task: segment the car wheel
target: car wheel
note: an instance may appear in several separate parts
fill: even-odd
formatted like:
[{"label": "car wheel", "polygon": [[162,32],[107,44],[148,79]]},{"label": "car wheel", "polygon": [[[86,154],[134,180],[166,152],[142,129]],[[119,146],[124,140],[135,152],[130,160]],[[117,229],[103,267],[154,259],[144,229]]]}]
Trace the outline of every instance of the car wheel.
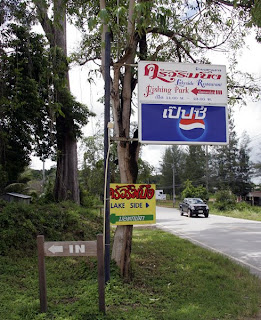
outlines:
[{"label": "car wheel", "polygon": [[188,217],[192,217],[192,211],[190,210],[188,210]]},{"label": "car wheel", "polygon": [[209,214],[210,213],[204,213],[205,218],[208,218]]},{"label": "car wheel", "polygon": [[184,213],[183,210],[183,209],[180,209],[180,213],[182,217]]}]

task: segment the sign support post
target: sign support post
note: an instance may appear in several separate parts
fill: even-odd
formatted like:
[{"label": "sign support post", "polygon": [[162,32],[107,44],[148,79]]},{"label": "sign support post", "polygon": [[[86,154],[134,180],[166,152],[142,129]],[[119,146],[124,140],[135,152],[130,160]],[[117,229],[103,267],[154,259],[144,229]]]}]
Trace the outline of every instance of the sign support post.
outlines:
[{"label": "sign support post", "polygon": [[38,259],[39,282],[40,300],[40,310],[43,314],[47,312],[47,299],[46,280],[45,260],[44,247],[44,236],[42,235],[38,235],[40,236],[37,236]]},{"label": "sign support post", "polygon": [[54,257],[59,257],[63,256],[67,257],[72,256],[96,256],[98,261],[98,282],[99,304],[99,311],[105,313],[105,287],[104,264],[104,239],[102,234],[97,235],[97,241],[70,241],[58,242],[60,241],[52,242],[44,242],[44,236],[42,235],[37,236],[38,259],[39,281],[40,303],[40,310],[43,314],[47,312],[47,300],[46,279],[45,260],[45,256]]},{"label": "sign support post", "polygon": [[106,171],[106,161],[109,148],[109,139],[108,124],[110,121],[110,56],[111,46],[110,33],[106,31],[105,38],[105,96],[104,119],[104,171],[106,176],[105,179],[106,183],[105,190],[105,195],[106,199],[104,199],[105,203],[105,209],[104,216],[105,214],[104,225],[105,251],[104,259],[105,271],[105,282],[108,282],[110,279],[110,214],[109,201],[110,177],[109,160],[107,164],[108,167]]},{"label": "sign support post", "polygon": [[97,253],[98,273],[98,282],[99,300],[99,310],[105,313],[105,283],[104,256],[104,250],[103,237],[101,234],[97,236]]}]

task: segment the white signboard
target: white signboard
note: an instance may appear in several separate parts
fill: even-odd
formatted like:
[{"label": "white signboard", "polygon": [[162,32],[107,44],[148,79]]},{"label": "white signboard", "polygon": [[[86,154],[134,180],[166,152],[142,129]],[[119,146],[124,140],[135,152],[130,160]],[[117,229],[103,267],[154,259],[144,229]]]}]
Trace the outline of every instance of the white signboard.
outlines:
[{"label": "white signboard", "polygon": [[138,65],[139,103],[165,103],[202,105],[206,106],[209,105],[220,105],[222,106],[227,105],[227,92],[226,71],[226,67],[222,65],[196,64],[161,62],[140,61]]},{"label": "white signboard", "polygon": [[139,114],[139,141],[143,143],[160,144],[195,144],[226,145],[228,142],[227,92],[226,71],[225,66],[219,65],[178,63],[150,61],[141,61],[138,65]]}]

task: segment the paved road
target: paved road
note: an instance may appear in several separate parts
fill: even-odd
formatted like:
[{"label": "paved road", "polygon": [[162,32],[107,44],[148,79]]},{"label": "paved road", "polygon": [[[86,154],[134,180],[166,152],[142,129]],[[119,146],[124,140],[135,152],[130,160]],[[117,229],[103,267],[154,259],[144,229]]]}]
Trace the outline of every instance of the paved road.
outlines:
[{"label": "paved road", "polygon": [[249,268],[251,272],[257,275],[261,278],[261,222],[211,215],[211,212],[208,218],[203,217],[197,217],[189,218],[186,216],[181,216],[178,209],[157,207],[157,227],[184,238],[188,239],[197,244],[212,250],[219,252],[228,256],[240,263]]}]

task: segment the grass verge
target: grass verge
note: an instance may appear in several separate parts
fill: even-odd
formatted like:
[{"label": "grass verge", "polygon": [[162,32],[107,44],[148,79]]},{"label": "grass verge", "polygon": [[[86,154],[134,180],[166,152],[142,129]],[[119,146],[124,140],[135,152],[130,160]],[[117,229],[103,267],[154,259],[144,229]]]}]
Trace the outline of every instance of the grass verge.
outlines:
[{"label": "grass verge", "polygon": [[[210,208],[210,214],[218,215],[236,218],[243,219],[258,221],[261,221],[261,207],[255,206],[251,206],[245,203],[240,203],[236,204],[234,209],[224,210],[219,210],[212,204],[214,203],[209,202],[208,204]],[[173,201],[169,200],[163,201],[161,200],[157,201],[157,206],[159,206],[169,208],[173,208]],[[175,204],[175,208],[179,210],[179,205],[180,201],[177,200]]]},{"label": "grass verge", "polygon": [[210,208],[210,213],[214,214],[215,215],[219,215],[236,218],[243,219],[259,221],[261,221],[261,207],[253,207],[249,206],[249,208],[241,209],[237,209],[221,211],[216,209],[212,206]]},{"label": "grass verge", "polygon": [[0,257],[0,319],[5,320],[93,320],[98,319],[132,320],[136,319],[143,320],[191,320],[244,319],[257,313],[261,302],[261,281],[242,267],[235,264],[225,257],[196,246],[187,241],[170,234],[154,229],[134,229],[133,242],[132,267],[132,280],[128,283],[123,282],[112,264],[111,279],[106,288],[106,302],[107,314],[102,316],[98,311],[97,274],[96,259],[76,258],[46,258],[48,305],[48,314],[39,314],[37,261],[36,257],[19,257],[15,258],[10,256]]}]

